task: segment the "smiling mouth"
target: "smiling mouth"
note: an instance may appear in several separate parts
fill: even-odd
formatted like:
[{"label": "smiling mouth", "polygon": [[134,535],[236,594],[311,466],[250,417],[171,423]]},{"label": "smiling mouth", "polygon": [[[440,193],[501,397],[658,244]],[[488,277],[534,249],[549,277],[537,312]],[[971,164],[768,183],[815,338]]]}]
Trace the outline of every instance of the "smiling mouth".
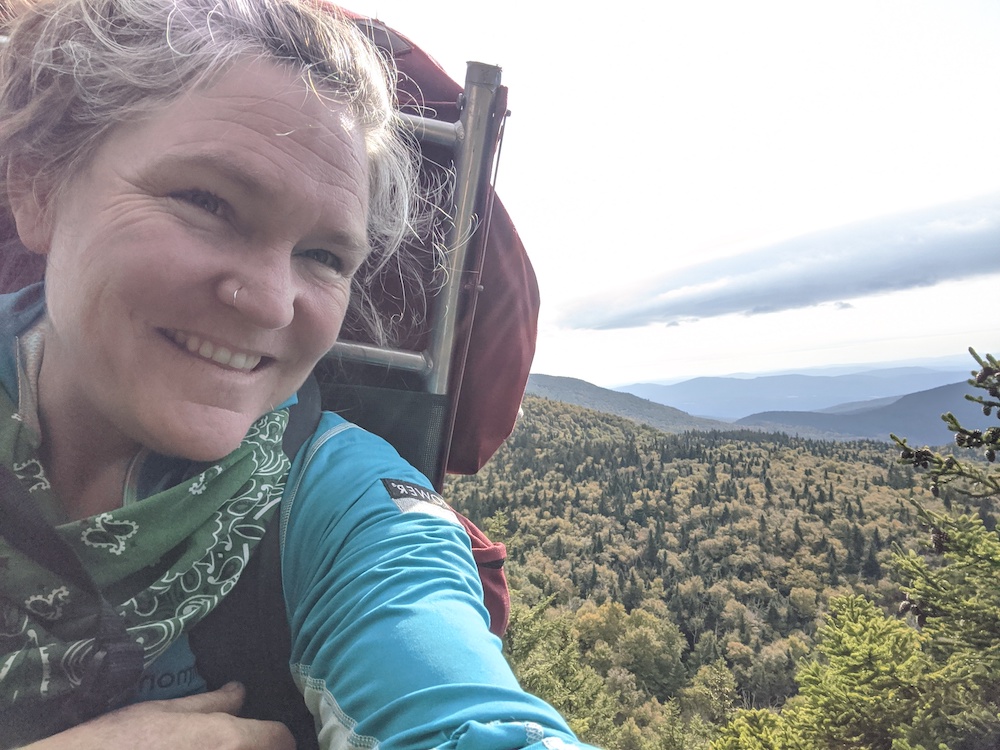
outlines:
[{"label": "smiling mouth", "polygon": [[259,355],[246,352],[234,351],[224,346],[219,345],[193,334],[175,330],[165,330],[165,334],[177,344],[193,354],[222,366],[245,372],[251,371],[258,367],[264,358]]}]

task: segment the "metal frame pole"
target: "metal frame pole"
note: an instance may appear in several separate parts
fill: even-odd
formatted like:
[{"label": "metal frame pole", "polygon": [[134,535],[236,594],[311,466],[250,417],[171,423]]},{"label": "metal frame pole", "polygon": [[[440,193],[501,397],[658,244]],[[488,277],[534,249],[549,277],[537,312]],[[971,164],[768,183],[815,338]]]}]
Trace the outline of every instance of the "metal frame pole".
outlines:
[{"label": "metal frame pole", "polygon": [[452,225],[447,235],[447,278],[434,300],[430,344],[423,353],[382,348],[350,342],[336,342],[329,355],[356,362],[384,365],[425,375],[426,392],[445,395],[448,391],[453,351],[456,344],[458,309],[467,280],[465,276],[471,241],[481,217],[476,212],[480,190],[490,170],[494,145],[487,142],[495,115],[495,101],[500,85],[501,69],[497,66],[469,61],[459,123],[449,123],[411,115],[402,116],[413,129],[418,138],[453,149],[455,164],[455,189],[450,210]]},{"label": "metal frame pole", "polygon": [[477,222],[483,218],[476,213],[479,190],[489,172],[492,161],[493,145],[485,143],[495,115],[494,104],[500,84],[501,69],[496,66],[471,61],[468,65],[455,161],[456,167],[456,187],[454,200],[453,223],[449,238],[449,278],[437,298],[429,354],[432,365],[427,384],[428,391],[437,394],[447,393],[454,347],[459,303],[463,287],[467,283],[464,274],[471,241]]}]

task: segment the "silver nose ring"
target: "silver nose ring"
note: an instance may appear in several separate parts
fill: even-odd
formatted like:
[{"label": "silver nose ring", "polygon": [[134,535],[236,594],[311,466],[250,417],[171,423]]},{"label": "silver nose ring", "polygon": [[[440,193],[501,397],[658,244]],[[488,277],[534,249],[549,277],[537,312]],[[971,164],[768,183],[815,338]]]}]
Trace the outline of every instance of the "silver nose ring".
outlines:
[{"label": "silver nose ring", "polygon": [[232,306],[235,308],[237,304],[237,296],[242,287],[239,287],[235,289],[233,296],[232,302]]}]

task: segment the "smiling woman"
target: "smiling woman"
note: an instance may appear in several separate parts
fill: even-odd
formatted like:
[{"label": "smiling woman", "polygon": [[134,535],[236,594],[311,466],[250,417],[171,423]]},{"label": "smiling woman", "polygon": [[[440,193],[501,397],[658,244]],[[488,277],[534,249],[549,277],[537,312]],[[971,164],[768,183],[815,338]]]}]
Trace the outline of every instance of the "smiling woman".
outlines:
[{"label": "smiling woman", "polygon": [[[489,627],[467,533],[427,480],[380,440],[328,412],[291,457],[282,450],[290,405],[319,359],[333,345],[353,305],[366,300],[366,270],[391,258],[414,220],[414,157],[402,137],[385,69],[364,38],[332,8],[294,0],[55,0],[18,6],[0,62],[0,172],[20,243],[45,262],[45,282],[0,298],[0,603],[0,746],[65,747],[293,747],[296,741],[282,723],[242,715],[243,687],[209,688],[204,629],[221,602],[234,595],[271,518],[280,511],[282,587],[292,642],[288,669],[310,718],[299,747],[350,748],[569,748],[576,740],[555,710],[520,690]],[[214,632],[206,651],[223,650],[243,635]]]}]

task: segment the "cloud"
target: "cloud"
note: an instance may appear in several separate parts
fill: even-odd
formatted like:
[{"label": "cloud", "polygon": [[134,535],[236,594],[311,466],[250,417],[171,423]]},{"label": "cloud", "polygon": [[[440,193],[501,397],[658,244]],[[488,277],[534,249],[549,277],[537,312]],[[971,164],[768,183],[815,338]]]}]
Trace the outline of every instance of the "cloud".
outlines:
[{"label": "cloud", "polygon": [[1000,193],[963,202],[871,220],[827,231],[805,235],[728,258],[716,259],[668,274],[647,287],[648,294],[623,293],[615,300],[588,300],[566,318],[567,326],[580,329],[615,329],[637,327],[653,323],[672,323],[731,314],[763,314],[836,302],[840,309],[851,306],[846,300],[1000,272]]}]

